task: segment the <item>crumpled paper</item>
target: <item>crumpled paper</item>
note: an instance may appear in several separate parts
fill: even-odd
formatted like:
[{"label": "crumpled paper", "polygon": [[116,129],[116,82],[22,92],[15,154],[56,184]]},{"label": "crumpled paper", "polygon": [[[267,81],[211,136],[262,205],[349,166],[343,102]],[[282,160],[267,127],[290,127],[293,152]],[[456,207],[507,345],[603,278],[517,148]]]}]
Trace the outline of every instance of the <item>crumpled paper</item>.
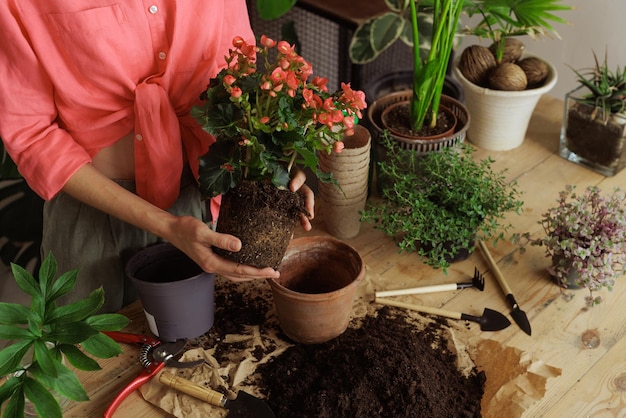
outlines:
[{"label": "crumpled paper", "polygon": [[[526,410],[545,395],[547,379],[560,376],[562,370],[548,365],[517,348],[507,347],[496,341],[485,338],[485,333],[476,334],[467,329],[462,322],[451,320],[447,337],[449,348],[457,354],[457,367],[462,373],[469,374],[475,366],[486,373],[485,389],[481,407],[483,418],[502,417],[512,418],[521,417]],[[202,365],[189,369],[165,368],[171,373],[226,394],[229,399],[235,399],[237,391],[241,390],[263,399],[262,395],[255,386],[247,382],[248,377],[253,376],[257,366],[284,352],[292,344],[278,337],[278,324],[274,327],[263,327],[263,334],[258,326],[248,326],[244,335],[226,335],[225,343],[239,343],[245,347],[232,354],[227,365],[221,366],[214,357],[215,348],[206,350],[198,348],[186,352],[181,360],[193,361],[201,358],[205,360]],[[141,387],[140,392],[146,400],[174,416],[179,418],[226,417],[227,411],[176,391],[160,384],[157,377]],[[374,287],[367,276],[359,288],[353,309],[353,326],[358,326],[358,319],[374,312],[380,306],[374,305]],[[407,316],[413,319],[417,327],[426,324],[429,319],[414,311],[407,311]],[[254,356],[257,352],[266,353],[261,360]],[[276,314],[269,312],[268,319]],[[267,352],[271,346],[273,351]]]}]

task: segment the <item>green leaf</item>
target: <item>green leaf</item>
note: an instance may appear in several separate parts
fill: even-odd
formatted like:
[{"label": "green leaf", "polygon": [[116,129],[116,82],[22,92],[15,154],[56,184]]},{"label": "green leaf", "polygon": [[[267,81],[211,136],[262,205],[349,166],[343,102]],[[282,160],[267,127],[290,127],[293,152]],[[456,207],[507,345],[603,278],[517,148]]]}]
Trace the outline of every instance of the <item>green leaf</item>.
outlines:
[{"label": "green leaf", "polygon": [[24,306],[20,304],[1,302],[0,305],[0,323],[7,324],[26,324],[29,319],[37,319],[36,314],[31,310]]},{"label": "green leaf", "polygon": [[31,296],[41,295],[41,290],[37,282],[30,273],[20,266],[11,262],[11,267],[14,278],[18,286],[26,293]]},{"label": "green leaf", "polygon": [[54,378],[42,372],[41,368],[36,364],[32,366],[29,370],[38,381],[47,387],[53,390],[60,395],[75,401],[80,402],[90,400],[82,385],[75,374],[70,369],[59,362],[55,362],[57,377]]},{"label": "green leaf", "polygon": [[282,16],[288,12],[295,4],[297,0],[257,0],[256,6],[258,14],[261,19],[270,20],[276,19]]},{"label": "green leaf", "polygon": [[384,51],[394,43],[399,38],[403,31],[405,23],[405,19],[400,15],[393,13],[386,13],[373,20],[371,31],[371,43],[374,51],[379,54]]},{"label": "green leaf", "polygon": [[0,376],[3,376],[13,372],[19,369],[22,359],[30,347],[34,343],[30,340],[26,340],[17,342],[6,347],[0,351]]},{"label": "green leaf", "polygon": [[42,262],[41,266],[39,270],[39,284],[41,291],[41,293],[44,297],[44,299],[48,300],[48,291],[52,286],[57,269],[57,264],[55,259],[51,252],[49,253]]},{"label": "green leaf", "polygon": [[77,344],[83,342],[99,332],[83,321],[75,322],[66,323],[61,326],[55,327],[52,331],[47,334],[46,339],[50,341],[56,341],[65,344]]},{"label": "green leaf", "polygon": [[33,404],[38,415],[38,416],[48,418],[62,418],[62,412],[59,403],[49,391],[40,383],[34,379],[26,377],[24,384],[24,392],[26,396]]},{"label": "green leaf", "polygon": [[0,339],[8,340],[19,339],[27,339],[31,340],[35,338],[35,337],[30,330],[20,327],[8,325],[0,325]]},{"label": "green leaf", "polygon": [[53,377],[57,377],[56,369],[53,363],[57,361],[52,355],[45,342],[39,340],[35,340],[34,345],[34,350],[35,358],[37,362],[41,368],[43,372]]},{"label": "green leaf", "polygon": [[4,382],[0,388],[0,405],[4,403],[13,393],[22,382],[21,379],[15,378],[7,378]]},{"label": "green leaf", "polygon": [[122,353],[121,346],[105,334],[99,333],[82,342],[82,348],[89,353],[99,358],[108,358],[113,357]]},{"label": "green leaf", "polygon": [[46,302],[51,302],[68,293],[74,288],[78,274],[78,270],[73,270],[64,273],[54,282],[47,295]]},{"label": "green leaf", "polygon": [[349,53],[351,61],[356,64],[365,64],[372,61],[377,58],[379,54],[373,49],[371,41],[372,33],[371,35],[373,19],[370,19],[359,26],[354,33],[349,46]]},{"label": "green leaf", "polygon": [[46,323],[59,323],[80,321],[95,313],[99,309],[101,308],[104,302],[104,289],[101,287],[92,292],[88,297],[79,301],[64,306],[56,307],[46,319]]},{"label": "green leaf", "polygon": [[97,361],[86,355],[80,350],[73,345],[63,344],[58,347],[62,352],[69,363],[76,368],[80,370],[92,371],[101,370],[101,368]]},{"label": "green leaf", "polygon": [[203,198],[211,198],[225,193],[232,188],[239,182],[243,175],[238,163],[239,156],[237,142],[235,141],[219,141],[211,145],[209,152],[200,158],[200,174],[199,179],[200,191]]},{"label": "green leaf", "polygon": [[24,409],[25,403],[23,387],[22,385],[19,385],[17,389],[13,393],[9,401],[3,414],[3,418],[24,418]]},{"label": "green leaf", "polygon": [[95,329],[99,331],[117,331],[122,329],[128,325],[130,321],[128,318],[123,315],[119,314],[100,314],[88,318],[84,321]]}]

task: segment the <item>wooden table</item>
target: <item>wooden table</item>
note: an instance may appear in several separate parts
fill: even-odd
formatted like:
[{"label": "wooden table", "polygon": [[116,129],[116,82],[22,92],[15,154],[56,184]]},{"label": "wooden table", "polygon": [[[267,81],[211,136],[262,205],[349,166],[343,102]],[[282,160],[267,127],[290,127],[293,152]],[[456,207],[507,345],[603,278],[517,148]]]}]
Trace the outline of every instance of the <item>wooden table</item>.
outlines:
[{"label": "wooden table", "polygon": [[[525,413],[523,417],[626,417],[626,279],[618,280],[613,292],[601,291],[604,302],[594,308],[586,308],[584,301],[586,290],[577,290],[574,299],[567,301],[556,286],[551,283],[544,268],[550,264],[540,248],[530,248],[525,255],[518,254],[509,242],[502,242],[490,250],[503,274],[507,278],[520,305],[528,315],[532,325],[532,336],[526,335],[514,324],[502,331],[482,334],[489,338],[531,354],[551,366],[561,369],[561,376],[547,380],[545,396]],[[567,184],[577,184],[580,189],[592,184],[608,191],[614,186],[626,186],[626,170],[614,177],[607,178],[565,160],[558,155],[558,142],[563,101],[544,96],[538,104],[523,145],[517,149],[505,152],[476,151],[476,158],[494,157],[496,169],[507,168],[507,179],[519,181],[525,203],[523,214],[509,216],[516,230],[541,233],[537,221],[544,210],[553,205],[558,193]],[[478,249],[468,260],[453,265],[447,276],[420,263],[414,254],[400,254],[392,241],[368,224],[363,224],[360,235],[348,241],[364,258],[369,278],[382,285],[393,280],[395,285],[409,287],[462,280],[473,273],[474,265],[484,272],[489,269]],[[110,401],[141,369],[137,361],[137,349],[130,347],[119,357],[100,362],[104,369],[95,373],[78,373],[92,400],[74,405],[64,413],[64,417],[100,417]],[[401,300],[460,311],[482,312],[484,305],[508,314],[510,310],[492,274],[488,271],[486,290],[481,293],[464,291],[433,293],[429,295],[404,296]],[[136,392],[123,403],[115,417],[164,417],[169,415],[145,401]],[[137,302],[121,312],[133,319],[128,332],[148,332],[141,309]],[[319,213],[312,234],[326,234]],[[472,323],[477,335],[482,335],[476,325]]]}]

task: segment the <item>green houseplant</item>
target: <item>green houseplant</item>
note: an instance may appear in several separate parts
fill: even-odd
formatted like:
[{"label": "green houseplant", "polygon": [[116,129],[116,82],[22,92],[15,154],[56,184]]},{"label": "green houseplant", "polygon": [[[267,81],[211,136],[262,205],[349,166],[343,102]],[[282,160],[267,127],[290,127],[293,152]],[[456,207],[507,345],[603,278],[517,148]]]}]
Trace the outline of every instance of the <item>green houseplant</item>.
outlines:
[{"label": "green houseplant", "polygon": [[362,220],[375,223],[376,227],[395,239],[401,251],[417,251],[421,260],[432,267],[446,269],[453,260],[471,254],[476,239],[497,241],[503,238],[503,233],[512,226],[502,220],[508,211],[518,212],[523,205],[516,183],[506,183],[502,172],[494,172],[491,167],[493,161],[489,158],[477,162],[472,156],[473,148],[467,144],[446,148],[439,152],[418,156],[412,151],[399,148],[384,134],[383,139],[389,159],[379,163],[382,173],[388,180],[383,189],[383,199],[369,205],[362,213]]},{"label": "green houseplant", "polygon": [[[224,69],[210,81],[206,91],[202,93],[203,104],[192,108],[192,115],[216,140],[200,162],[200,190],[206,198],[222,195],[222,211],[217,224],[217,231],[233,234],[242,240],[242,251],[230,252],[215,248],[216,252],[239,263],[263,267],[278,267],[300,215],[305,212],[298,194],[289,191],[290,171],[295,167],[308,168],[323,181],[332,181],[332,175],[321,172],[317,152],[340,152],[343,148],[342,137],[353,135],[355,122],[362,117],[361,110],[366,107],[364,94],[343,83],[339,91],[330,94],[326,86],[328,79],[317,76],[310,79],[313,72],[312,65],[294,51],[293,46],[284,41],[277,42],[263,35],[258,46],[249,45],[240,37],[235,38]],[[286,202],[282,209],[278,202]],[[277,244],[274,249],[268,243]],[[241,212],[250,208],[250,213]],[[259,207],[252,207],[258,201]],[[275,214],[274,221],[268,221]]]},{"label": "green houseplant", "polygon": [[468,109],[474,120],[468,131],[468,139],[481,148],[493,150],[508,150],[518,147],[523,142],[530,118],[539,98],[556,84],[557,78],[556,69],[546,60],[524,53],[525,45],[517,38],[522,35],[537,37],[544,35],[559,36],[551,24],[566,22],[554,13],[571,9],[557,0],[484,0],[468,2],[465,10],[469,16],[480,16],[478,23],[464,31],[466,35],[472,35],[488,41],[490,45],[471,45],[464,49],[453,65],[454,74],[463,86]]},{"label": "green houseplant", "polygon": [[413,48],[413,75],[409,112],[410,131],[417,133],[426,127],[432,130],[437,124],[442,92],[449,61],[457,32],[460,15],[463,9],[464,0],[431,0],[418,2],[413,0],[384,0],[390,10],[379,16],[374,17],[362,23],[355,31],[350,44],[349,52],[352,63],[365,64],[375,59],[395,42],[401,40]]},{"label": "green houseplant", "polygon": [[611,176],[618,172],[626,166],[626,68],[617,67],[614,71],[609,68],[607,53],[602,63],[594,53],[595,66],[581,70],[573,70],[577,76],[578,86],[566,95],[560,142],[560,155],[569,160],[585,166],[604,175]]},{"label": "green houseplant", "polygon": [[7,403],[2,417],[23,417],[27,398],[32,404],[37,415],[48,418],[62,417],[60,405],[54,394],[76,401],[88,400],[85,390],[73,371],[62,363],[63,356],[75,368],[83,370],[96,370],[100,368],[97,362],[84,352],[100,358],[112,357],[122,352],[120,345],[101,332],[119,330],[128,325],[128,318],[118,314],[95,314],[104,302],[104,293],[102,288],[95,290],[85,299],[62,306],[57,306],[56,299],[74,289],[78,271],[69,271],[55,278],[57,265],[51,253],[44,260],[39,271],[39,281],[35,280],[31,274],[16,264],[12,264],[12,272],[19,287],[31,297],[32,304],[28,307],[19,304],[0,302],[0,338],[12,341],[0,353],[0,376],[8,376],[0,388],[0,404]]},{"label": "green houseplant", "polygon": [[514,240],[519,243],[522,251],[528,243],[537,246],[543,246],[552,263],[548,271],[558,284],[564,287],[586,287],[590,292],[586,299],[590,305],[601,303],[602,298],[598,296],[594,297],[594,293],[605,287],[611,290],[615,280],[626,272],[626,196],[623,190],[616,188],[611,193],[604,195],[598,186],[589,186],[580,194],[576,192],[576,186],[568,185],[559,194],[557,205],[548,209],[539,221],[544,233],[541,237],[534,238],[528,233],[514,235]]}]

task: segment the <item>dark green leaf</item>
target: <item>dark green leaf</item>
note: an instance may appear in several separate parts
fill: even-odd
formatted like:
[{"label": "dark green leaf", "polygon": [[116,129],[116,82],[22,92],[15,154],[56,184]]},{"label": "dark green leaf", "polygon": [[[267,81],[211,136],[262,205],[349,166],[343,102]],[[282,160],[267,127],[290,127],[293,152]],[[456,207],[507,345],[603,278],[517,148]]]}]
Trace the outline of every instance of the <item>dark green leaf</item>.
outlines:
[{"label": "dark green leaf", "polygon": [[13,393],[21,383],[21,380],[17,378],[7,378],[4,382],[0,388],[0,405],[4,403]]},{"label": "dark green leaf", "polygon": [[10,340],[17,339],[34,339],[35,337],[30,330],[23,328],[15,326],[7,325],[0,325],[0,339]]},{"label": "dark green leaf", "polygon": [[235,186],[242,177],[243,174],[239,167],[238,160],[239,158],[237,141],[218,141],[211,145],[209,152],[200,158],[201,171],[199,179],[200,189],[203,198],[210,198],[223,194]]},{"label": "dark green leaf", "polygon": [[51,302],[68,293],[74,288],[78,273],[77,269],[63,273],[52,285],[52,286],[48,292],[46,301]]},{"label": "dark green leaf", "polygon": [[53,282],[56,275],[57,268],[57,264],[55,259],[51,252],[49,253],[42,262],[41,266],[39,270],[39,285],[44,299],[48,300],[48,292],[51,287]]},{"label": "dark green leaf", "polygon": [[31,310],[24,306],[20,304],[1,302],[0,305],[0,323],[7,324],[26,324],[29,319],[36,319],[36,314]]},{"label": "dark green leaf", "polygon": [[25,403],[23,387],[21,384],[14,392],[8,402],[5,410],[3,414],[3,418],[24,418],[24,407]]},{"label": "dark green leaf", "polygon": [[11,262],[11,267],[13,275],[18,286],[26,293],[31,296],[41,295],[41,291],[37,282],[30,273],[20,266]]},{"label": "dark green leaf", "polygon": [[48,418],[62,418],[62,412],[59,403],[47,389],[39,382],[27,376],[24,383],[24,392],[26,396],[33,404],[38,415],[38,416]]},{"label": "dark green leaf", "polygon": [[270,20],[276,19],[282,16],[288,12],[295,4],[297,0],[257,0],[256,5],[258,14],[261,19]]},{"label": "dark green leaf", "polygon": [[80,370],[93,371],[102,369],[99,365],[95,360],[90,357],[86,355],[80,350],[73,345],[65,344],[58,346],[62,352],[65,356],[69,363],[76,368]]},{"label": "dark green leaf", "polygon": [[100,287],[92,292],[88,297],[79,301],[64,306],[56,307],[46,319],[46,323],[60,323],[80,321],[95,313],[104,304],[104,290]]},{"label": "dark green leaf", "polygon": [[34,343],[34,348],[35,358],[37,362],[41,368],[43,372],[53,377],[57,376],[55,367],[53,363],[57,360],[53,356],[46,344],[46,343],[40,340],[36,340]]},{"label": "dark green leaf", "polygon": [[86,323],[81,321],[78,322],[71,322],[55,327],[52,331],[47,334],[47,339],[51,341],[57,341],[64,344],[78,344],[88,339],[99,332]]},{"label": "dark green leaf", "polygon": [[90,400],[82,385],[74,373],[70,369],[59,362],[55,362],[57,377],[53,378],[42,372],[41,368],[37,365],[33,365],[29,370],[38,381],[47,387],[53,390],[58,394],[75,401],[80,402]]},{"label": "dark green leaf", "polygon": [[371,39],[372,23],[373,19],[370,19],[357,28],[354,33],[349,46],[349,53],[351,61],[356,64],[365,64],[372,61],[377,58],[379,54],[372,47]]},{"label": "dark green leaf", "polygon": [[17,342],[6,347],[0,351],[0,376],[4,376],[17,370],[20,368],[21,361],[33,342],[29,340]]},{"label": "dark green leaf", "polygon": [[95,329],[99,331],[117,331],[122,329],[128,325],[129,319],[123,315],[117,314],[100,314],[88,318],[84,321]]},{"label": "dark green leaf", "polygon": [[373,50],[379,54],[384,51],[394,43],[400,36],[404,30],[405,20],[402,16],[394,13],[387,13],[377,17],[372,23],[371,34],[371,41]]},{"label": "dark green leaf", "polygon": [[82,346],[85,351],[99,358],[110,358],[122,353],[122,350],[120,345],[112,339],[104,334],[98,333],[82,343]]}]

